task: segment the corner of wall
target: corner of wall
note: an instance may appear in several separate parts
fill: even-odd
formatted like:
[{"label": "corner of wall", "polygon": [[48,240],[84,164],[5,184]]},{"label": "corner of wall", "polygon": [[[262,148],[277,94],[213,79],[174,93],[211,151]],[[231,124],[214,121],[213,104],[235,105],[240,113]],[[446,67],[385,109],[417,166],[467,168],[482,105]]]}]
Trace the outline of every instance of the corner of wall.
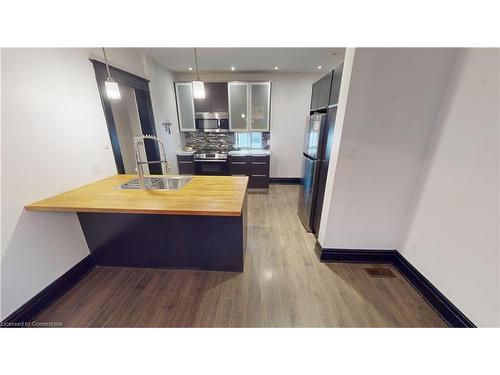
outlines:
[{"label": "corner of wall", "polygon": [[325,248],[329,246],[327,239],[327,230],[330,220],[330,212],[332,205],[332,199],[334,187],[336,170],[341,141],[346,109],[348,101],[349,88],[355,56],[355,48],[347,48],[345,54],[344,64],[341,85],[340,89],[336,123],[334,131],[334,138],[331,151],[326,184],[318,237],[318,242]]}]

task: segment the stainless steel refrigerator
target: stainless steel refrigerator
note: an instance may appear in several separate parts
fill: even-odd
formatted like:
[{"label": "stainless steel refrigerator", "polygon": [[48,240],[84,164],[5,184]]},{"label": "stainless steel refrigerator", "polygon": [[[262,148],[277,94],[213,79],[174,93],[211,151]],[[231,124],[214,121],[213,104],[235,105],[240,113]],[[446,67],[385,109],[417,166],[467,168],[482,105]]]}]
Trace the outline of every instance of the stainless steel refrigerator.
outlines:
[{"label": "stainless steel refrigerator", "polygon": [[322,159],[323,152],[323,148],[325,144],[327,115],[324,113],[313,113],[308,119],[306,126],[302,159],[302,174],[300,182],[300,189],[298,207],[298,214],[304,226],[308,232],[313,231],[313,224],[315,217],[315,203],[317,196],[319,178],[319,171]]}]

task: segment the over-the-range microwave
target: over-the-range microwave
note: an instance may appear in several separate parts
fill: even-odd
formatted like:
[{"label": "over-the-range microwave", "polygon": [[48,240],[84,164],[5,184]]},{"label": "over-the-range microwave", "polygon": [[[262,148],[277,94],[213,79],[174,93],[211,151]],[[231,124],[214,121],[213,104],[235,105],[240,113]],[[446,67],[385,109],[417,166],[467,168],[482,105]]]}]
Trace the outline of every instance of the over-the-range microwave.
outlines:
[{"label": "over-the-range microwave", "polygon": [[195,125],[197,130],[208,132],[229,132],[229,116],[227,112],[196,112],[195,115]]}]

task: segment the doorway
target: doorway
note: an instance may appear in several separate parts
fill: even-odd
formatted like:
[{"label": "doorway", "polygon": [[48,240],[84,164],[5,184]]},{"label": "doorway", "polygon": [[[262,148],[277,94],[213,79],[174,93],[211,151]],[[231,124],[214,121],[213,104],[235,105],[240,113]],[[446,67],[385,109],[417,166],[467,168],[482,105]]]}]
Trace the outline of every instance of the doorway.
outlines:
[{"label": "doorway", "polygon": [[[157,136],[156,132],[149,88],[149,81],[143,78],[115,67],[109,66],[112,78],[119,84],[121,99],[117,100],[111,100],[107,97],[105,89],[105,81],[107,77],[107,72],[105,64],[99,61],[91,59],[93,65],[110,138],[116,167],[119,174],[137,174],[134,145],[134,140],[142,134]],[[160,154],[157,143],[146,139],[139,148],[141,160],[154,161],[160,161]],[[152,163],[147,166],[150,174],[163,174],[161,163]]]},{"label": "doorway", "polygon": [[[136,159],[134,146],[138,137],[142,135],[142,131],[138,112],[136,99],[134,90],[127,87],[120,87],[121,100],[115,100],[111,101],[112,112],[116,129],[123,162],[124,168],[126,174],[132,174],[136,173]],[[138,150],[140,154],[141,160],[147,160],[143,143]]]}]

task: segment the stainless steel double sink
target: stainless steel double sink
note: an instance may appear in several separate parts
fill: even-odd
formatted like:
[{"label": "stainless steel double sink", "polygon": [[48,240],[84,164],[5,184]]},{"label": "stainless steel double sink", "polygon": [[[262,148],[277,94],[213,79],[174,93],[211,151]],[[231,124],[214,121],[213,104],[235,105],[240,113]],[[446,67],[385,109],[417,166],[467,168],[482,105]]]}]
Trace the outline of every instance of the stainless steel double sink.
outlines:
[{"label": "stainless steel double sink", "polygon": [[[144,177],[144,185],[146,190],[176,190],[181,188],[190,181],[193,177],[179,176],[169,176],[167,177]],[[118,187],[121,189],[140,189],[140,182],[138,177]]]}]

